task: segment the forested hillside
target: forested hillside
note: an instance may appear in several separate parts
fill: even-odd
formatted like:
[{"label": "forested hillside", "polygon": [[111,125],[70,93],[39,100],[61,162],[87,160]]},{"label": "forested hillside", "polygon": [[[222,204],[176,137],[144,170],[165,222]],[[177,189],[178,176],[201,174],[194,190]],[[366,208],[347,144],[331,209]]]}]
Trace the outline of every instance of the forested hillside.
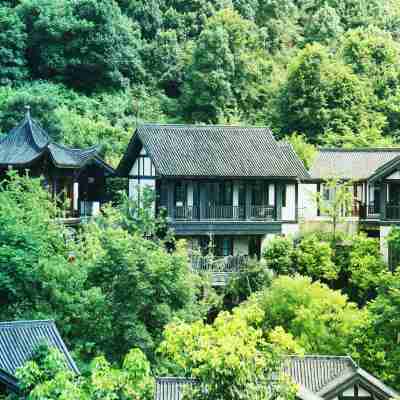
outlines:
[{"label": "forested hillside", "polygon": [[[400,269],[385,264],[378,240],[363,233],[347,234],[335,231],[339,221],[353,205],[348,183],[334,182],[336,201],[316,193],[314,205],[320,211],[328,208],[328,230],[301,233],[298,237],[274,237],[256,259],[246,258],[246,268],[235,271],[225,286],[214,288],[208,274],[193,273],[185,241],[176,240],[163,211],[154,216],[154,193],[144,191],[139,201],[122,194],[121,200],[104,206],[96,218],[84,218],[75,230],[64,225],[65,212],[61,194],[52,197],[48,183],[10,170],[0,184],[0,321],[53,319],[82,373],[79,378],[67,369],[57,352],[40,351],[15,372],[22,392],[6,399],[68,399],[77,400],[122,399],[154,399],[154,376],[193,377],[206,386],[192,387],[192,399],[257,400],[294,399],[296,390],[287,380],[276,380],[276,372],[288,355],[351,356],[355,362],[395,389],[400,391]],[[60,143],[80,147],[102,144],[105,159],[116,167],[138,122],[173,123],[254,124],[270,126],[276,137],[290,140],[301,158],[308,164],[317,145],[347,147],[400,146],[400,0],[4,0],[0,2],[0,132],[5,135],[22,117],[28,104],[33,117]],[[388,234],[388,245],[400,254],[400,227]],[[212,231],[206,262],[214,262]]]},{"label": "forested hillside", "polygon": [[83,146],[103,142],[107,159],[116,165],[137,121],[261,124],[270,126],[278,136],[302,134],[312,143],[346,146],[370,146],[391,144],[398,139],[400,113],[398,104],[400,83],[399,50],[400,4],[395,0],[111,0],[3,0],[0,9],[0,131],[6,133],[21,116],[27,103],[31,106],[33,115],[58,139],[73,146]]}]

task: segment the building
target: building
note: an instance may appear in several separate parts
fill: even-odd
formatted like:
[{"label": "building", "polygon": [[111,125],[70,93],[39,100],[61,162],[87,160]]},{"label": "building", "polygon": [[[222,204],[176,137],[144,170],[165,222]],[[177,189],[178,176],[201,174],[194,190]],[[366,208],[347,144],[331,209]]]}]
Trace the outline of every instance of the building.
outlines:
[{"label": "building", "polygon": [[[381,381],[361,368],[349,356],[307,356],[303,357],[293,356],[288,358],[283,364],[282,372],[286,375],[290,377],[297,386],[297,399],[302,400],[383,400],[397,398],[399,394]],[[178,378],[157,378],[156,385],[155,400],[182,400],[182,396],[185,387],[195,385],[196,381],[192,379]]]},{"label": "building", "polygon": [[0,139],[0,177],[4,177],[9,169],[21,171],[29,170],[30,175],[35,177],[43,176],[44,183],[55,199],[62,203],[67,205],[64,217],[78,220],[82,216],[89,216],[98,212],[101,204],[105,199],[105,181],[107,177],[113,176],[114,170],[102,160],[99,154],[99,147],[94,147],[82,150],[69,148],[55,143],[37,122],[32,119],[28,111],[23,121],[6,135]]},{"label": "building", "polygon": [[73,373],[79,374],[79,371],[67,349],[58,331],[54,321],[45,320],[47,321],[28,321],[0,322],[0,393],[15,392],[19,392],[18,381],[15,375],[17,369],[23,366],[25,362],[31,358],[38,346],[45,344],[52,348],[57,348],[64,357],[66,365]]},{"label": "building", "polygon": [[215,255],[220,257],[259,256],[263,245],[272,235],[292,233],[298,231],[298,193],[299,181],[310,176],[290,145],[278,142],[267,127],[166,125],[143,125],[138,127],[118,168],[118,175],[129,177],[129,196],[137,197],[145,185],[156,190],[156,210],[166,209],[169,222],[177,237],[188,239],[190,250],[198,250],[204,255],[212,245]]},{"label": "building", "polygon": [[369,236],[380,238],[382,253],[386,261],[389,261],[389,251],[386,241],[387,236],[392,226],[400,224],[400,148],[358,149],[354,150],[338,149],[320,149],[314,161],[310,170],[311,181],[303,184],[300,191],[301,203],[301,215],[308,224],[323,222],[324,217],[318,214],[318,208],[309,199],[319,192],[323,193],[324,198],[329,199],[333,197],[335,193],[329,193],[324,188],[324,180],[329,177],[337,177],[343,180],[351,181],[353,185],[354,205],[353,213],[346,221],[346,229],[351,232],[361,230],[367,232]]}]

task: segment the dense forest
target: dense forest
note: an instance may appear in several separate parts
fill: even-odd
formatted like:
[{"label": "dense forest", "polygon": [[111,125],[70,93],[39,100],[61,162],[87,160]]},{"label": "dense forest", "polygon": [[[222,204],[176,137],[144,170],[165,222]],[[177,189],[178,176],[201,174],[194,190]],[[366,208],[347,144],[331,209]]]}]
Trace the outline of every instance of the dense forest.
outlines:
[{"label": "dense forest", "polygon": [[[268,382],[283,354],[349,354],[360,364],[388,384],[400,390],[398,367],[400,360],[400,277],[383,263],[376,240],[361,235],[333,237],[328,233],[307,234],[295,242],[289,238],[276,238],[262,256],[222,291],[214,291],[207,278],[190,273],[184,244],[174,239],[162,218],[155,218],[146,206],[139,207],[125,198],[104,210],[99,220],[85,225],[72,240],[66,228],[56,223],[57,211],[40,181],[11,173],[6,185],[0,183],[0,320],[54,318],[83,375],[79,380],[66,371],[56,354],[43,352],[17,373],[28,399],[152,399],[155,375],[194,376],[207,383],[213,399],[236,399],[234,390],[243,394],[243,400],[278,398],[260,391],[260,375]],[[392,146],[400,141],[400,2],[392,0],[2,0],[0,7],[0,132],[7,133],[22,117],[28,104],[32,114],[56,140],[77,147],[102,144],[105,158],[116,167],[138,122],[181,123],[255,124],[269,126],[278,138],[288,138],[306,163],[317,145],[353,147]],[[281,398],[293,399],[293,388],[283,382],[275,387]],[[394,230],[390,238],[400,250],[400,230]],[[199,391],[192,399],[205,399]]]},{"label": "dense forest", "polygon": [[58,139],[73,146],[83,146],[101,142],[108,160],[116,166],[137,122],[161,122],[254,124],[270,126],[279,137],[288,136],[300,147],[305,139],[312,143],[339,146],[383,146],[396,142],[399,131],[399,113],[398,106],[400,78],[398,40],[400,21],[400,6],[396,0],[312,0],[306,1],[246,0],[78,0],[6,0],[0,7],[0,131],[6,133],[21,116],[27,103],[31,106],[33,115]]}]

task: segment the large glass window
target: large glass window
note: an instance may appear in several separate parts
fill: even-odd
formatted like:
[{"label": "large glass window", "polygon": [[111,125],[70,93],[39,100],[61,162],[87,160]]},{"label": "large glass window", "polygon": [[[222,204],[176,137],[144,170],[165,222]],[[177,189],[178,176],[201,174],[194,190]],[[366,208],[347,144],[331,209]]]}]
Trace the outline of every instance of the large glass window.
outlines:
[{"label": "large glass window", "polygon": [[232,205],[233,199],[233,186],[232,182],[228,181],[227,182],[223,182],[221,185],[221,204],[224,205]]},{"label": "large glass window", "polygon": [[252,205],[260,206],[269,204],[269,184],[264,181],[255,181],[252,185]]},{"label": "large glass window", "polygon": [[215,253],[217,256],[224,257],[231,255],[232,255],[233,251],[233,239],[230,237],[223,237],[217,236],[214,238],[215,246]]},{"label": "large glass window", "polygon": [[175,185],[175,205],[178,207],[184,206],[186,204],[187,196],[186,184],[183,182],[177,182]]}]

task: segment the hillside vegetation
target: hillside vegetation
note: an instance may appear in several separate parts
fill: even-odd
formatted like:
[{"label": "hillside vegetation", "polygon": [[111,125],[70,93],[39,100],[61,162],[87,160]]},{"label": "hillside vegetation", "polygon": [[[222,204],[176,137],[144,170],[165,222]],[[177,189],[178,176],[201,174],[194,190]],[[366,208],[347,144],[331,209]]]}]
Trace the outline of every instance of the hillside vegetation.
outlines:
[{"label": "hillside vegetation", "polygon": [[116,166],[137,121],[162,122],[260,124],[270,126],[279,137],[296,134],[296,143],[304,144],[303,136],[312,143],[340,146],[365,146],[390,145],[397,141],[400,133],[399,87],[400,83],[399,50],[400,4],[395,0],[161,0],[4,0],[0,7],[0,132],[6,133],[22,116],[26,103],[31,106],[33,114],[56,139],[73,146],[84,146],[102,142],[107,160]]}]

